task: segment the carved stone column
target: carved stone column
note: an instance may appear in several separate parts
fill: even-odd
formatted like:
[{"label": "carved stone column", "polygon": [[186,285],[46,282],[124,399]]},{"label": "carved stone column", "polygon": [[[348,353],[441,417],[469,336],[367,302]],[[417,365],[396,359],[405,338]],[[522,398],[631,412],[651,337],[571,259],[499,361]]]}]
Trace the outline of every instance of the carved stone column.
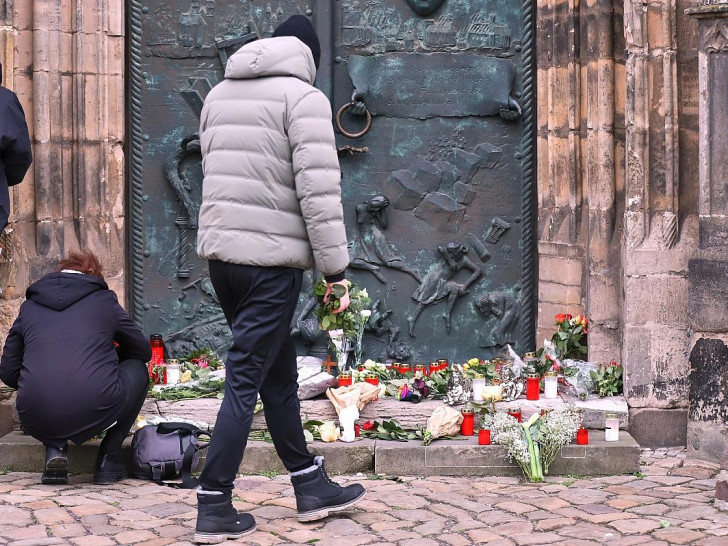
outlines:
[{"label": "carved stone column", "polygon": [[[694,344],[690,358],[690,373],[691,383],[688,431],[688,447],[692,456],[721,463],[724,469],[728,470],[728,409],[725,398],[728,387],[728,345],[728,320],[725,309],[728,303],[728,194],[726,187],[728,180],[728,134],[725,129],[728,125],[728,1],[703,4],[685,11],[698,19],[699,111],[700,122],[699,181],[699,250],[696,258],[689,262],[690,293],[689,304],[690,323],[694,331]],[[722,502],[722,508],[728,508],[728,472],[723,472],[716,488],[716,499]]]},{"label": "carved stone column", "polygon": [[[622,252],[623,276],[623,329],[622,360],[625,367],[625,392],[630,408],[630,432],[643,446],[680,445],[685,443],[687,412],[690,331],[684,315],[688,296],[687,263],[694,251],[695,235],[688,216],[679,216],[679,202],[689,202],[690,188],[683,192],[678,161],[680,146],[677,65],[677,17],[675,0],[624,0],[624,28],[626,53],[625,153],[626,157],[624,232]],[[689,97],[691,89],[687,86],[681,90],[684,97]]]},{"label": "carved stone column", "polygon": [[4,287],[0,301],[0,337],[4,335],[28,284],[54,268],[58,259],[72,249],[87,248],[101,257],[109,284],[124,299],[125,240],[124,233],[124,72],[125,66],[124,31],[124,0],[0,0],[0,57],[5,69],[5,84],[17,93],[24,107],[34,149],[34,163],[24,182],[12,189],[11,196],[11,223],[5,235],[9,259],[0,263],[0,282]]}]

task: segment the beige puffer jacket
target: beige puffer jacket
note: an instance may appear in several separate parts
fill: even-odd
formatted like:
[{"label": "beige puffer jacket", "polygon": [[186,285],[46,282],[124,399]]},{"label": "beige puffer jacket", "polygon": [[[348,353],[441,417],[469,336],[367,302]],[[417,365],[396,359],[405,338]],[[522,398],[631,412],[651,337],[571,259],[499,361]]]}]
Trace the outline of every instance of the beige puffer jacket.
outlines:
[{"label": "beige puffer jacket", "polygon": [[259,40],[244,46],[228,60],[224,80],[208,93],[202,113],[200,131],[204,174],[202,202],[199,216],[198,253],[203,258],[256,266],[284,266],[307,269],[314,264],[321,273],[331,276],[344,271],[349,261],[341,201],[340,172],[331,119],[330,103],[323,93],[312,86],[316,71],[311,50],[296,37],[277,37]]}]

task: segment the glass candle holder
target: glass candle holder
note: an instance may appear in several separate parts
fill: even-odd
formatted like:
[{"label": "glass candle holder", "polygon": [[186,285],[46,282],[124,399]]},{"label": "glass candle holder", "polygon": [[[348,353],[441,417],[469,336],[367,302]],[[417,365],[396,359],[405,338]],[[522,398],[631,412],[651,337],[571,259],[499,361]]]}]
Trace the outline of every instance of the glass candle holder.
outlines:
[{"label": "glass candle holder", "polygon": [[553,371],[547,371],[544,377],[544,398],[549,399],[553,399],[557,398],[558,394],[558,377],[557,372]]},{"label": "glass candle holder", "polygon": [[461,435],[468,436],[472,436],[474,433],[474,410],[471,408],[465,408],[462,411],[463,421],[461,425]]},{"label": "glass candle holder", "polygon": [[365,382],[374,385],[379,385],[379,379],[377,375],[375,374],[368,374],[365,378]]},{"label": "glass candle holder", "polygon": [[352,376],[351,372],[347,371],[341,371],[338,376],[338,387],[347,386],[352,386]]},{"label": "glass candle holder", "polygon": [[576,439],[576,443],[579,445],[588,445],[588,429],[583,428],[579,428],[577,432]]},{"label": "glass candle holder", "polygon": [[611,412],[607,412],[605,415],[605,441],[619,441],[619,413]]},{"label": "glass candle holder", "polygon": [[477,373],[473,375],[472,388],[473,400],[480,402],[484,400],[482,392],[485,385],[485,378],[483,374]]},{"label": "glass candle holder", "polygon": [[478,434],[478,444],[481,445],[490,445],[491,443],[490,434],[490,430],[488,429],[479,429]]},{"label": "glass candle holder", "polygon": [[398,368],[400,373],[405,374],[410,372],[411,368],[410,364],[404,363],[400,363]]},{"label": "glass candle holder", "polygon": [[414,368],[415,373],[419,372],[421,375],[422,376],[426,376],[426,369],[424,364],[416,364]]},{"label": "glass candle holder", "polygon": [[150,343],[152,354],[151,362],[156,365],[162,364],[164,361],[164,346],[162,336],[159,334],[154,334],[150,336]]},{"label": "glass candle holder", "polygon": [[178,359],[169,359],[166,364],[167,378],[167,384],[171,385],[176,384],[180,382],[180,364]]},{"label": "glass candle holder", "polygon": [[449,361],[446,359],[438,359],[437,364],[438,364],[438,368],[439,370],[443,370],[447,369],[449,365]]},{"label": "glass candle holder", "polygon": [[510,408],[507,413],[513,417],[516,418],[519,423],[522,422],[522,413],[520,408]]},{"label": "glass candle holder", "polygon": [[526,374],[526,399],[532,401],[539,400],[540,380],[540,376],[534,373]]}]

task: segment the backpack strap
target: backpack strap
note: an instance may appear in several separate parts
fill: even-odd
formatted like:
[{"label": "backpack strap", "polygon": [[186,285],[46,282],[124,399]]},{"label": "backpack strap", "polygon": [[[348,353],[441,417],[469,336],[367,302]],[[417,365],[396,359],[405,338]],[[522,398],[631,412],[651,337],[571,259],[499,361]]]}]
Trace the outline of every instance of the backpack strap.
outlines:
[{"label": "backpack strap", "polygon": [[159,433],[166,434],[176,432],[179,434],[180,442],[180,451],[184,454],[180,471],[181,483],[165,483],[165,485],[175,488],[186,489],[193,489],[199,486],[199,479],[192,477],[191,473],[195,454],[200,450],[205,449],[209,446],[209,442],[194,444],[191,437],[199,438],[200,435],[209,436],[209,433],[201,430],[197,427],[188,423],[174,422],[165,422],[160,424],[156,427]]}]

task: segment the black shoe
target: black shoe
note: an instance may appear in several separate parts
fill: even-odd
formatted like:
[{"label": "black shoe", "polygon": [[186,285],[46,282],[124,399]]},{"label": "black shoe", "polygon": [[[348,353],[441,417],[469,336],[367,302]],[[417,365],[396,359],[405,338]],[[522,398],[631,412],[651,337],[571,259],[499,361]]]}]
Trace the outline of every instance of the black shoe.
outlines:
[{"label": "black shoe", "polygon": [[122,452],[115,454],[110,454],[100,449],[95,464],[95,470],[92,483],[100,485],[108,485],[128,478],[129,468],[129,464],[127,456]]},{"label": "black shoe", "polygon": [[297,519],[301,522],[308,522],[323,519],[331,513],[349,510],[365,496],[365,490],[361,484],[354,484],[343,487],[329,478],[324,469],[323,457],[315,457],[316,468],[305,473],[291,475],[291,481],[293,485],[296,497],[298,515]]},{"label": "black shoe", "polygon": [[198,493],[198,514],[193,542],[207,544],[214,544],[221,543],[229,539],[236,539],[254,532],[256,528],[256,524],[252,515],[248,513],[239,513],[234,509],[231,499],[231,493],[216,494]]},{"label": "black shoe", "polygon": [[46,452],[45,467],[41,479],[41,484],[47,484],[64,485],[68,483],[68,467],[67,444],[59,448],[50,446],[46,446]]}]

